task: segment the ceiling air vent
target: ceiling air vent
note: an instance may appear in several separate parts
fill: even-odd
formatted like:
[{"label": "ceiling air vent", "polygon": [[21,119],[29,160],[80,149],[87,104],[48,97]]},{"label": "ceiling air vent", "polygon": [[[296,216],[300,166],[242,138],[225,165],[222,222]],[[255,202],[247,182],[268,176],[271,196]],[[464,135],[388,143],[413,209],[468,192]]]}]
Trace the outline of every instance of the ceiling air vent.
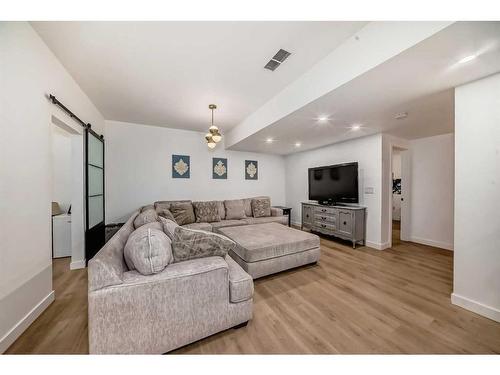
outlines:
[{"label": "ceiling air vent", "polygon": [[281,48],[265,66],[264,68],[273,71],[282,64],[291,53],[282,49]]}]

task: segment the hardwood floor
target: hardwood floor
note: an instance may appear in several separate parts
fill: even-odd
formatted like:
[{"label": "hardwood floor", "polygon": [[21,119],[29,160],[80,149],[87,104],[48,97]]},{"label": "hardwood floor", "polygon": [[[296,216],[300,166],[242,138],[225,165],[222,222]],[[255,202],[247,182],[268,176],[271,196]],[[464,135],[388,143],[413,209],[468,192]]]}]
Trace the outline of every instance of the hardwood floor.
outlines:
[{"label": "hardwood floor", "polygon": [[[396,228],[394,232],[393,248],[381,251],[360,247],[353,251],[349,244],[325,239],[321,239],[322,255],[318,264],[285,272],[255,281],[254,317],[246,327],[225,331],[180,349],[173,353],[205,354],[226,353],[494,353],[500,353],[500,324],[450,304],[452,288],[452,252],[401,241]],[[55,260],[54,265],[54,287],[56,291],[56,300],[28,330],[9,348],[8,353],[88,353],[86,289],[87,281],[86,270],[69,271],[68,260]]]}]

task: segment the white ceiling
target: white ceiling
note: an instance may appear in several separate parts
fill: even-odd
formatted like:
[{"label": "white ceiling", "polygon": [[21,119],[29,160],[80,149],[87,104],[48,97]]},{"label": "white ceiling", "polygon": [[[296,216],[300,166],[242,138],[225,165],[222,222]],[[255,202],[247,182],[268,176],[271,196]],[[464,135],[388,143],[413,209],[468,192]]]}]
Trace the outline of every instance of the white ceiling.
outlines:
[{"label": "white ceiling", "polygon": [[[454,87],[500,71],[500,22],[458,22],[355,79],[254,134],[231,148],[232,149],[282,154],[287,154],[380,132],[385,132],[408,139],[417,138],[452,132],[454,127]],[[478,54],[477,59],[463,64],[456,63],[461,59],[472,54]],[[408,111],[408,118],[396,121],[395,114]],[[349,128],[353,124],[363,124],[361,130],[353,131]],[[321,123],[316,120],[320,116],[329,116],[329,121]],[[265,143],[266,138],[275,139],[272,143]],[[295,146],[296,141],[301,143],[300,147]]]},{"label": "white ceiling", "polygon": [[[215,103],[219,107],[215,115],[216,123],[226,132],[284,88],[366,24],[365,22],[31,22],[34,28],[98,108],[106,119],[202,131],[207,129],[210,117],[208,104]],[[293,54],[274,73],[262,68],[281,47]]]}]

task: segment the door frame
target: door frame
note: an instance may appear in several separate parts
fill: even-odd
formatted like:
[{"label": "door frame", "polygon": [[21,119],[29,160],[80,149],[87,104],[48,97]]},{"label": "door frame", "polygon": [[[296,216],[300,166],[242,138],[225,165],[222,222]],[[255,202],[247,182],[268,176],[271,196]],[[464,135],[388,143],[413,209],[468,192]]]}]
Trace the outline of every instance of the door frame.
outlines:
[{"label": "door frame", "polygon": [[[84,243],[85,235],[85,224],[84,187],[84,129],[73,121],[66,121],[67,115],[58,109],[54,109],[50,114],[50,126],[56,126],[66,131],[71,137],[71,167],[72,171],[71,202],[71,258],[70,269],[79,269],[85,267],[85,247]],[[54,183],[51,177],[51,183]]]},{"label": "door frame", "polygon": [[[390,180],[387,182],[391,185],[388,191],[389,195],[388,204],[388,212],[389,216],[388,229],[388,237],[389,247],[392,247],[392,237],[393,199],[393,153],[394,149],[400,150],[401,154],[402,199],[404,200],[404,206],[402,200],[401,209],[401,222],[400,238],[404,241],[410,241],[411,236],[410,232],[411,220],[411,204],[410,206],[411,198],[411,152],[408,145],[402,145],[391,142],[389,152],[389,172]],[[403,196],[403,174],[405,177],[406,182],[405,193]],[[403,153],[405,156],[405,160],[403,163]]]}]

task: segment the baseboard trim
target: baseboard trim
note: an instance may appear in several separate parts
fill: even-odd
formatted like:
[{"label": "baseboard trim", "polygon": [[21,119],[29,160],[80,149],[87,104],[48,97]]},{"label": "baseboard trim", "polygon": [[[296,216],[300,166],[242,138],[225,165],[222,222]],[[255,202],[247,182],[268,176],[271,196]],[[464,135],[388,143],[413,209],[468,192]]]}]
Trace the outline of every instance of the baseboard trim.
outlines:
[{"label": "baseboard trim", "polygon": [[55,293],[56,292],[52,291],[45,297],[30,311],[8,332],[0,339],[0,353],[4,353],[15,341],[42,313],[55,299]]},{"label": "baseboard trim", "polygon": [[413,242],[421,244],[453,251],[453,244],[437,241],[413,236],[409,238],[411,242]]},{"label": "baseboard trim", "polygon": [[378,250],[383,250],[391,247],[389,242],[382,243],[378,243],[370,241],[366,241],[365,245],[368,247]]},{"label": "baseboard trim", "polygon": [[500,310],[473,300],[457,294],[452,292],[451,297],[451,303],[455,305],[478,314],[485,317],[500,323]]},{"label": "baseboard trim", "polygon": [[86,266],[86,261],[85,259],[83,260],[75,261],[70,263],[70,270],[79,269],[85,268]]}]

